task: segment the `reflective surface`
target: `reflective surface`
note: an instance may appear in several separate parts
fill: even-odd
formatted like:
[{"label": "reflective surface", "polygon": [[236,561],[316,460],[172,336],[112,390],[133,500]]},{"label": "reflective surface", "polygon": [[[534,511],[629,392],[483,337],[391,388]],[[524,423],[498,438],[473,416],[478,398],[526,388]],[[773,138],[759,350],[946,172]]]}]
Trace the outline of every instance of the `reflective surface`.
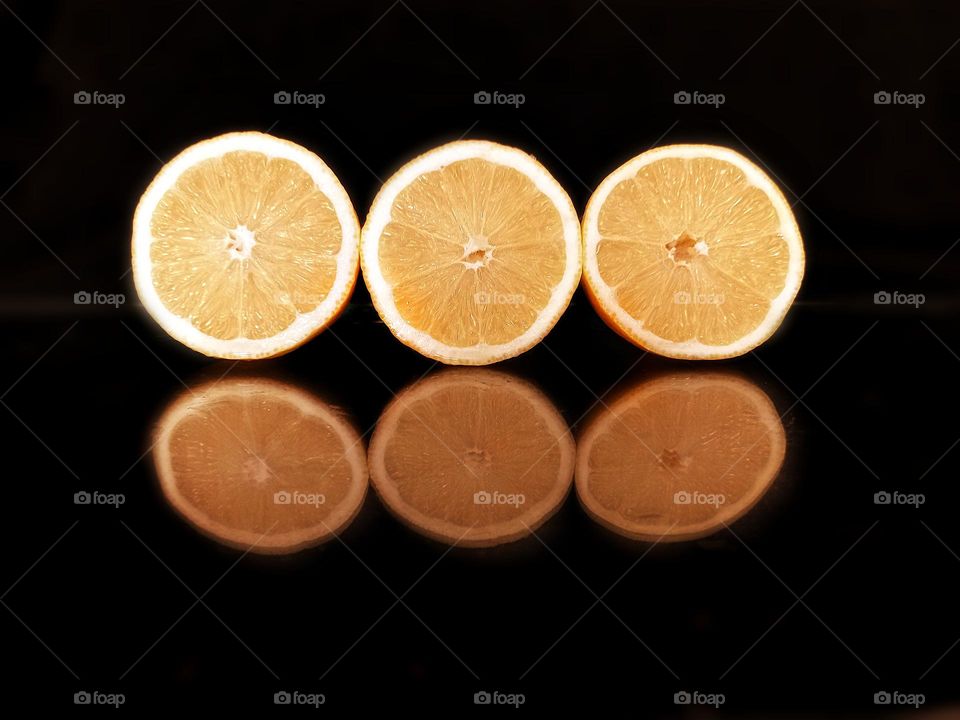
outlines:
[{"label": "reflective surface", "polygon": [[288,384],[255,377],[242,379],[225,379],[182,391],[166,410],[155,428],[151,449],[163,496],[178,513],[204,533],[225,544],[249,551],[267,553],[288,553],[323,542],[344,529],[357,513],[366,492],[368,476],[361,438],[343,414],[315,396]]},{"label": "reflective surface", "polygon": [[707,370],[702,372],[674,373],[640,381],[624,387],[618,400],[603,405],[586,427],[578,443],[577,490],[584,507],[600,523],[625,536],[650,541],[690,540],[705,536],[735,521],[757,503],[777,477],[786,452],[785,431],[773,403],[760,388],[734,374]]},{"label": "reflective surface", "polygon": [[516,540],[531,533],[559,508],[573,480],[574,444],[565,421],[547,397],[528,382],[502,371],[471,368],[446,370],[432,375],[400,392],[380,417],[371,442],[370,463],[373,484],[389,509],[407,525],[433,539],[464,546],[488,546]]},{"label": "reflective surface", "polygon": [[[369,469],[380,500],[400,522],[429,538],[460,547],[488,547],[526,538],[559,509],[573,481],[575,455],[578,497],[588,515],[607,528],[629,538],[656,543],[698,539],[736,521],[757,503],[777,477],[786,452],[785,432],[771,400],[759,387],[731,372],[666,373],[630,383],[593,413],[575,445],[570,429],[549,398],[524,378],[499,370],[465,368],[436,371],[406,387],[385,409],[371,435]],[[195,528],[227,545],[262,553],[292,553],[327,540],[347,527],[363,501],[369,472],[363,442],[343,413],[293,385],[255,376],[208,383],[179,393],[153,429],[152,453],[163,496]]]},{"label": "reflective surface", "polygon": [[[805,672],[828,690],[869,706],[878,687],[856,658],[910,690],[909,675],[885,668],[931,666],[955,638],[951,633],[953,558],[921,522],[952,546],[945,506],[932,500],[952,463],[949,454],[916,489],[930,499],[921,509],[874,504],[875,493],[898,485],[889,467],[921,475],[952,443],[947,425],[917,430],[888,422],[888,407],[921,409],[921,398],[954,391],[934,381],[951,370],[951,355],[926,354],[927,371],[904,374],[902,392],[877,360],[896,335],[879,325],[818,381],[869,327],[808,308],[799,313],[792,332],[820,339],[795,363],[792,345],[778,341],[753,358],[703,367],[642,356],[607,331],[581,296],[544,347],[494,370],[445,370],[399,348],[368,305],[359,307],[328,334],[286,358],[252,367],[208,362],[181,353],[132,313],[121,324],[91,321],[67,334],[5,400],[78,477],[56,487],[42,480],[70,473],[10,415],[7,430],[37,472],[32,482],[10,484],[11,508],[33,507],[39,497],[55,498],[42,513],[18,514],[6,536],[13,557],[39,558],[63,533],[68,533],[7,596],[7,603],[72,667],[91,655],[70,648],[93,648],[117,665],[131,698],[166,678],[182,697],[232,691],[256,705],[272,706],[273,681],[257,656],[283,679],[308,671],[330,699],[363,687],[360,677],[374,674],[390,689],[448,687],[450,707],[469,705],[478,683],[457,657],[482,678],[504,677],[505,687],[546,699],[558,681],[577,689],[576,677],[630,687],[639,672],[652,678],[651,701],[669,708],[682,685],[666,678],[726,677],[709,684],[731,697],[771,687],[751,703],[776,706],[782,689],[794,687],[783,668]],[[276,463],[313,443],[345,416],[355,417],[361,449],[383,445],[384,478],[370,461],[373,483],[352,520],[315,522],[332,502],[321,476],[334,462]],[[584,507],[556,453],[537,466],[538,429],[554,428],[601,471],[600,514]],[[772,409],[783,425],[785,459],[777,477],[756,472],[763,459],[736,430]],[[913,653],[898,662],[877,627],[896,608],[911,608]],[[153,473],[157,420],[182,456],[175,485],[165,489]],[[510,484],[534,465],[545,502],[474,504],[476,492],[535,495],[533,488]],[[276,543],[271,557],[257,557],[291,510],[305,538]],[[41,668],[53,659],[29,633],[12,631],[11,643]],[[711,534],[681,543],[656,538],[679,518]],[[96,623],[70,623],[47,585],[54,580],[69,588],[75,612]],[[326,494],[326,505],[279,506],[273,499],[280,490]],[[123,494],[120,508],[73,504],[80,491]],[[676,492],[725,495],[722,503],[675,504]],[[182,583],[204,600],[256,657],[200,605],[170,629],[195,600]],[[29,402],[30,394],[42,391],[69,410],[61,416]],[[912,565],[910,583],[889,574],[894,557]],[[212,412],[237,395],[244,413]],[[799,604],[782,617],[820,576],[805,602],[829,630]],[[321,618],[286,631],[285,618]],[[97,347],[119,347],[117,358],[96,356]],[[393,504],[377,480],[395,481]],[[397,670],[414,661],[423,677]],[[307,407],[319,422],[297,421]],[[90,583],[90,559],[97,559],[96,583]],[[299,467],[297,481],[275,482]],[[885,478],[874,482],[861,460]],[[159,363],[144,345],[171,358]],[[61,335],[48,327],[47,347]],[[237,443],[218,417],[244,440]]]}]

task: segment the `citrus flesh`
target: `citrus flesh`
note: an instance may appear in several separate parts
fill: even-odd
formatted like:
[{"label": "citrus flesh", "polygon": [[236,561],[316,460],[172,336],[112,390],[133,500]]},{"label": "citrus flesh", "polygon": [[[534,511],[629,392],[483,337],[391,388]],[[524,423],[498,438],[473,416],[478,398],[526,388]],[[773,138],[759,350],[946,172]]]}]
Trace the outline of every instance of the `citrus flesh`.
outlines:
[{"label": "citrus flesh", "polygon": [[589,514],[607,528],[631,538],[650,541],[672,541],[693,539],[712,533],[746,513],[770,487],[779,472],[785,455],[786,437],[780,418],[768,396],[753,384],[730,374],[709,373],[693,375],[673,374],[635,385],[589,422],[578,443],[576,485],[579,498]]},{"label": "citrus flesh", "polygon": [[380,315],[397,338],[423,354],[450,364],[486,364],[522,353],[546,336],[567,306],[580,278],[579,220],[568,196],[542,165],[523,151],[489,142],[461,141],[438,147],[408,163],[387,181],[375,200],[363,230],[361,261],[365,280]]},{"label": "citrus flesh", "polygon": [[134,219],[133,265],[136,287],[146,310],[174,337],[199,352],[222,358],[251,359],[277,355],[292,349],[325,328],[344,307],[355,284],[359,266],[359,223],[344,189],[323,161],[304,147],[261,133],[230,133],[190,146],[163,168],[140,200]]},{"label": "citrus flesh", "polygon": [[468,547],[495,546],[530,534],[557,510],[572,484],[575,447],[567,425],[550,401],[532,385],[505,373],[478,369],[444,371],[411,386],[396,397],[380,418],[370,443],[369,456],[372,483],[387,507],[404,523],[426,536],[450,544]]},{"label": "citrus flesh", "polygon": [[326,541],[344,529],[359,509],[365,495],[368,479],[364,449],[357,431],[331,407],[314,396],[291,385],[261,378],[224,380],[193,390],[184,391],[166,410],[157,425],[153,453],[161,490],[174,509],[200,530],[227,545],[260,553],[288,553]]},{"label": "citrus flesh", "polygon": [[737,356],[757,347],[777,329],[798,292],[804,269],[804,251],[797,223],[781,191],[760,168],[731,149],[704,145],[677,145],[657,148],[637,156],[606,178],[590,199],[584,217],[584,280],[589,297],[605,321],[616,331],[639,346],[672,358],[715,359]]}]

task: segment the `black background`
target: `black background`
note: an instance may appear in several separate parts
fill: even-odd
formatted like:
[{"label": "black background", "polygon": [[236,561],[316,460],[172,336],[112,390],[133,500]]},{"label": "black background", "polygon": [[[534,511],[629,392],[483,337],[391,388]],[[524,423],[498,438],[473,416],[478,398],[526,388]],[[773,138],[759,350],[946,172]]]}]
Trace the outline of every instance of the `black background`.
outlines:
[{"label": "black background", "polygon": [[[960,8],[933,2],[425,2],[141,2],[31,3],[7,1],[0,9],[4,92],[0,225],[4,248],[2,427],[5,451],[2,599],[3,702],[69,710],[78,689],[125,693],[127,712],[154,707],[271,710],[274,691],[324,692],[324,714],[380,709],[498,712],[472,705],[478,689],[525,693],[525,710],[602,709],[641,717],[680,714],[672,694],[682,689],[724,693],[723,716],[841,713],[877,718],[872,695],[881,690],[925,693],[928,710],[958,713],[960,546],[956,517],[958,362],[957,301],[959,156],[958,91]],[[397,343],[375,315],[361,282],[345,315],[328,332],[289,356],[248,366],[211,362],[168,339],[138,307],[129,277],[129,226],[138,196],[164,161],[195,140],[242,128],[268,131],[312,148],[337,172],[362,218],[382,180],[421,150],[461,136],[496,140],[530,150],[557,176],[581,212],[592,189],[619,164],[656,143],[709,142],[732,146],[770,169],[795,207],[807,247],[807,274],[796,305],[778,334],[754,354],[717,365],[751,379],[772,397],[788,430],[788,465],[761,505],[733,528],[698,542],[654,548],[590,612],[586,611],[649,547],[617,539],[591,522],[572,496],[539,536],[495,550],[446,551],[395,522],[372,493],[342,541],[279,560],[245,556],[200,537],[162,502],[145,453],[152,420],[187,385],[228,372],[280,376],[350,411],[361,432],[370,429],[392,394],[430,370],[432,363]],[[643,355],[605,327],[580,293],[544,344],[501,367],[535,380],[575,429],[599,397],[667,370],[705,368]],[[124,492],[121,510],[75,506],[74,491]],[[72,304],[80,290],[127,294],[120,310]],[[924,492],[921,508],[876,506],[875,491]],[[523,93],[522,108],[474,105],[479,90]],[[79,90],[125,94],[121,108],[74,105]],[[275,105],[280,90],[324,93],[320,108]],[[922,307],[874,305],[874,292],[923,292]],[[673,104],[680,90],[724,93],[720,108]],[[880,90],[924,94],[921,107],[875,105]]]}]

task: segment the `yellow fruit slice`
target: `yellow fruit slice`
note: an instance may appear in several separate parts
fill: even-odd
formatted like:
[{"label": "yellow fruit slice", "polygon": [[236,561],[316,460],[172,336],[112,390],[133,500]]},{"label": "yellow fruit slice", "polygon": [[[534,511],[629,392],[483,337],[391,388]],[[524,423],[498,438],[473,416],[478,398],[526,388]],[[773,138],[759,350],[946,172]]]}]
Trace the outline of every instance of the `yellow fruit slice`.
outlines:
[{"label": "yellow fruit slice", "polygon": [[672,374],[636,385],[590,420],[578,443],[576,478],[577,494],[588,513],[601,524],[626,537],[649,541],[680,541],[706,536],[741,517],[765,494],[777,476],[785,456],[786,440],[783,425],[769,397],[753,384],[728,373]]},{"label": "yellow fruit slice", "polygon": [[370,443],[369,460],[372,481],[385,505],[402,521],[425,536],[450,544],[468,547],[490,546],[517,540],[531,533],[558,509],[572,484],[575,449],[567,424],[546,397],[529,383],[502,372],[477,369],[443,371],[402,391],[382,414]]},{"label": "yellow fruit slice", "polygon": [[135,286],[145,309],[172,337],[197,351],[213,357],[243,359],[271,357],[292,350],[325,328],[347,304],[359,270],[359,223],[348,196],[334,174],[319,157],[297,144],[258,132],[225,134],[190,146],[163,167],[142,196],[133,218],[132,263]]},{"label": "yellow fruit slice", "polygon": [[153,455],[161,490],[174,509],[202,532],[227,545],[260,553],[289,553],[323,542],[344,529],[358,512],[366,493],[368,475],[363,444],[355,429],[337,411],[314,396],[291,385],[255,377],[251,379],[228,379],[183,392],[166,410],[155,428]]},{"label": "yellow fruit slice", "polygon": [[672,145],[649,150],[621,166],[602,182],[588,203],[583,219],[584,277],[587,293],[602,318],[616,331],[639,346],[665,356],[692,359],[719,359],[741,355],[763,343],[779,327],[800,287],[805,265],[803,245],[797,223],[781,191],[759,167],[731,149],[705,145]]},{"label": "yellow fruit slice", "polygon": [[366,286],[383,321],[400,341],[427,356],[449,364],[483,365],[521,354],[543,339],[566,309],[579,281],[581,269],[580,229],[577,214],[567,194],[541,164],[521,150],[489,142],[460,140],[434,149],[409,162],[387,181],[375,199],[362,232],[361,262]]}]

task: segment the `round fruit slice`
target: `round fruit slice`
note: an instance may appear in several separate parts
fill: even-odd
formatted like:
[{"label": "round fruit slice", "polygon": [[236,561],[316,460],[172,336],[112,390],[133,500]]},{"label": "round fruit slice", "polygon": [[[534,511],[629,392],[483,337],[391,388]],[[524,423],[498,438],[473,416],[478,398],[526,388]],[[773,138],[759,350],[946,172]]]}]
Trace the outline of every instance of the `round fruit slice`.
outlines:
[{"label": "round fruit slice", "polygon": [[760,345],[777,330],[799,290],[804,270],[804,251],[797,223],[781,191],[759,167],[731,149],[705,145],[673,145],[650,150],[627,162],[604,180],[588,202],[583,221],[584,275],[587,293],[601,317],[618,333],[641,347],[670,358],[715,359],[738,356]]},{"label": "round fruit slice", "polygon": [[362,440],[353,427],[330,406],[305,391],[273,380],[255,379],[226,379],[181,394],[166,410],[157,425],[153,453],[161,490],[175,510],[202,532],[227,545],[260,553],[290,553],[332,538],[349,524],[362,504],[369,480]]},{"label": "round fruit slice", "polygon": [[400,341],[427,356],[448,364],[484,365],[524,353],[547,335],[567,307],[579,281],[581,269],[580,229],[577,214],[567,194],[541,164],[521,150],[483,141],[458,141],[434,149],[409,162],[388,180],[375,199],[362,232],[361,264],[368,289],[381,318]]},{"label": "round fruit slice", "polygon": [[517,540],[531,533],[558,509],[572,484],[575,448],[568,426],[549,400],[530,384],[507,374],[489,370],[467,369],[442,372],[411,386],[395,398],[381,416],[369,445],[371,480],[388,509],[415,530],[441,542],[469,547],[491,546]]},{"label": "round fruit slice", "polygon": [[599,523],[624,536],[645,541],[681,541],[705,536],[742,516],[765,494],[778,474],[785,455],[786,441],[784,429],[770,397],[752,383],[728,374],[712,373],[691,375],[674,374],[637,384],[589,422],[578,444],[576,479],[577,494],[588,513]]},{"label": "round fruit slice", "polygon": [[359,271],[359,224],[348,196],[334,174],[318,156],[295,144],[257,131],[225,134],[190,146],[162,168],[140,200],[133,221],[132,266],[136,289],[147,312],[173,337],[196,351],[215,357],[243,360],[270,357],[292,350],[325,328],[347,304]]}]

